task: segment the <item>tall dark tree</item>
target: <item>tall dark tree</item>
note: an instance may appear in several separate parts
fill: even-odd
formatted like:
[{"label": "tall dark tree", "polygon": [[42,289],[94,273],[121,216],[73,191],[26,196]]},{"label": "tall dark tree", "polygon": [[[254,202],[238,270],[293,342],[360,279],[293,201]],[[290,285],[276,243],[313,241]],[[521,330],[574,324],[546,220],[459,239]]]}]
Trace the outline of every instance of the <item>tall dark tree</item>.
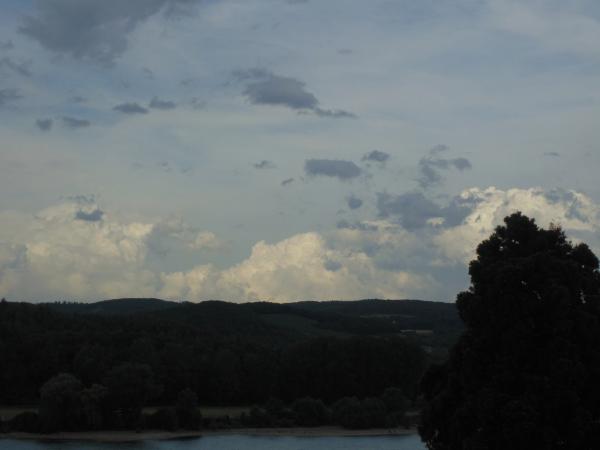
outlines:
[{"label": "tall dark tree", "polygon": [[428,403],[423,412],[419,432],[431,450],[477,449],[502,450],[563,449],[578,450],[600,448],[600,278],[597,258],[585,244],[571,244],[559,227],[539,228],[532,219],[517,213],[506,218],[490,237],[477,247],[477,257],[470,265],[471,287],[457,296],[457,308],[467,328],[444,365],[432,367],[422,380],[421,389]]}]

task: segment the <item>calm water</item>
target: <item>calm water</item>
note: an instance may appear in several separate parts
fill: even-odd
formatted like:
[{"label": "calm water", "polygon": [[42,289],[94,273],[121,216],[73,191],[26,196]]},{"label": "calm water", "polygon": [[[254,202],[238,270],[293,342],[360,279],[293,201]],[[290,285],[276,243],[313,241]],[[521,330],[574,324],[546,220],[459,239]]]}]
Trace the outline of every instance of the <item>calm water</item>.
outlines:
[{"label": "calm water", "polygon": [[234,436],[211,436],[198,439],[159,441],[151,441],[135,443],[110,444],[74,442],[41,442],[6,440],[0,439],[0,450],[115,450],[119,449],[136,450],[267,450],[421,450],[425,448],[417,435],[405,436],[363,437],[272,437]]}]

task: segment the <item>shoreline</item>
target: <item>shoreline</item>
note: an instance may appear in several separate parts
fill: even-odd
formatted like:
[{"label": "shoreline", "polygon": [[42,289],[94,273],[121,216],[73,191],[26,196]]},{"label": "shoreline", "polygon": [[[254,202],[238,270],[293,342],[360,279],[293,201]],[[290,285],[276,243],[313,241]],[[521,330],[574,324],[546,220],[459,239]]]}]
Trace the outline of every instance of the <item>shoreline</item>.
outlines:
[{"label": "shoreline", "polygon": [[243,428],[194,431],[181,431],[173,432],[152,430],[139,432],[118,430],[70,432],[61,432],[49,434],[42,434],[18,432],[12,432],[0,434],[0,442],[5,439],[48,441],[86,441],[111,443],[136,442],[150,440],[193,439],[209,436],[243,435],[248,436],[295,437],[336,437],[401,436],[411,435],[417,432],[416,428],[407,428],[350,430],[339,427],[321,427],[263,428]]}]

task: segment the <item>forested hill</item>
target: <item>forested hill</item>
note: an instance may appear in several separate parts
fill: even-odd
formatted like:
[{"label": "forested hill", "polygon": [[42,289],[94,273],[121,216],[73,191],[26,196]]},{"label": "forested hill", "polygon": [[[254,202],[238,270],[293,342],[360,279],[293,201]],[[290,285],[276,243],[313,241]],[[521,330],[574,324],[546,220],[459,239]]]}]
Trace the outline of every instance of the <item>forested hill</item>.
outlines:
[{"label": "forested hill", "polygon": [[112,372],[125,364],[146,365],[159,389],[147,401],[170,403],[183,388],[193,388],[202,402],[218,404],[246,404],[263,401],[273,396],[290,400],[308,395],[330,401],[346,395],[378,395],[388,386],[400,386],[409,395],[415,392],[416,384],[429,360],[442,359],[462,329],[454,304],[409,300],[366,300],[351,302],[303,302],[280,304],[262,302],[238,304],[217,301],[175,303],[156,299],[117,299],[88,304],[66,303],[35,304],[0,302],[0,350],[3,356],[3,369],[0,373],[0,404],[23,404],[37,401],[40,388],[48,379],[62,372],[72,373],[86,385],[105,382]]},{"label": "forested hill", "polygon": [[455,304],[417,300],[379,300],[375,299],[352,301],[307,301],[283,304],[263,302],[237,304],[219,301],[207,301],[198,303],[165,301],[158,299],[125,298],[88,303],[77,303],[61,302],[41,304],[59,312],[73,314],[116,316],[127,316],[143,314],[158,315],[191,324],[201,327],[211,320],[221,323],[222,315],[226,319],[240,314],[248,320],[256,320],[310,334],[320,334],[327,330],[351,334],[378,334],[406,332],[410,330],[428,330],[446,333],[462,329]]}]

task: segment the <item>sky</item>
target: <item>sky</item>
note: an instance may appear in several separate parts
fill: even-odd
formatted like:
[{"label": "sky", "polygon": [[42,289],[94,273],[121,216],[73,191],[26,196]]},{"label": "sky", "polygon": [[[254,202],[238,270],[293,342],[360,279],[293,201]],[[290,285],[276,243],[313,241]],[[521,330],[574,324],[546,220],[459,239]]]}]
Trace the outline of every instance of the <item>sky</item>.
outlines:
[{"label": "sky", "polygon": [[448,2],[429,0],[127,0],[0,0],[0,296],[16,301],[95,300],[122,297],[157,297],[175,300],[277,301],[379,298],[451,301],[469,285],[468,265],[477,247],[510,212],[523,211],[543,227],[558,223],[574,242],[584,241],[600,255],[600,45],[600,3],[594,0],[459,0]]}]

